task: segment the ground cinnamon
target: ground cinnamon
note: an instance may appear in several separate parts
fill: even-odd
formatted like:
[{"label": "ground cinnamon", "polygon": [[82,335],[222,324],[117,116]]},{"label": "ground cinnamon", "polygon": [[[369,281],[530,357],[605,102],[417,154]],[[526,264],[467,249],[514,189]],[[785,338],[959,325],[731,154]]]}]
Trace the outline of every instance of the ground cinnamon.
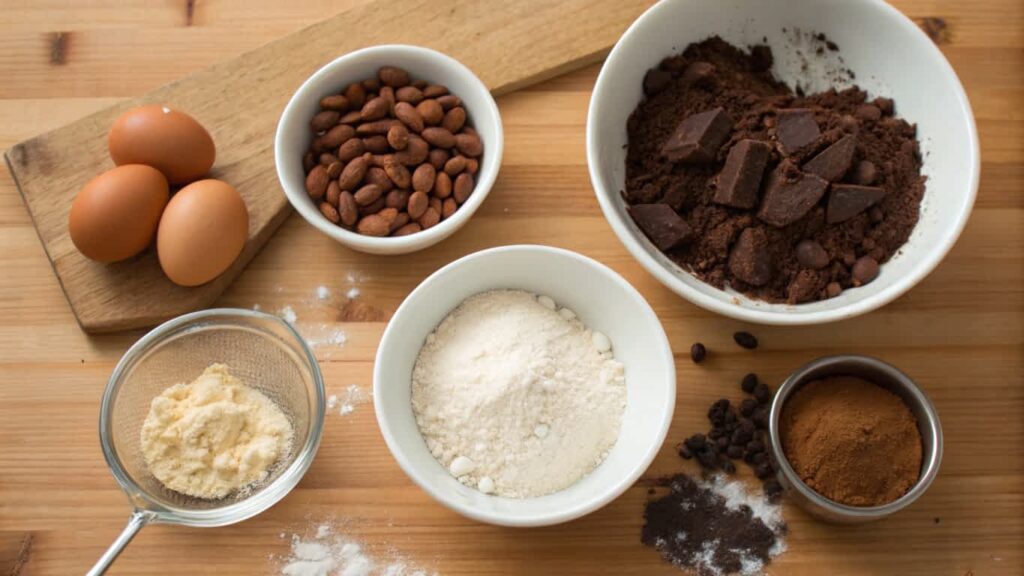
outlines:
[{"label": "ground cinnamon", "polygon": [[851,376],[837,376],[811,382],[801,387],[784,405],[780,429],[783,446],[788,461],[806,485],[827,498],[846,505],[866,507],[886,504],[904,495],[919,479],[922,460],[922,442],[916,419],[902,398],[873,383]]}]

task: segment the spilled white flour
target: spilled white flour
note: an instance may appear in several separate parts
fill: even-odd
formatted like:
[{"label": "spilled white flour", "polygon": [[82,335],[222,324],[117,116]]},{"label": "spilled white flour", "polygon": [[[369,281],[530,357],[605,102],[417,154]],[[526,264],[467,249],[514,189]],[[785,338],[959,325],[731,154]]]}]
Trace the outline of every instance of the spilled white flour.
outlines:
[{"label": "spilled white flour", "polygon": [[[291,535],[291,547],[288,556],[278,559],[279,567],[277,574],[285,576],[436,576],[436,572],[428,572],[397,553],[375,554],[369,551],[358,541],[342,533],[333,524],[325,523],[319,525],[309,536]],[[289,536],[281,533],[282,539]]]},{"label": "spilled white flour", "polygon": [[327,409],[329,413],[336,413],[342,416],[348,415],[355,411],[356,406],[369,402],[372,395],[357,385],[351,383],[343,390],[341,394],[329,394],[327,401]]}]

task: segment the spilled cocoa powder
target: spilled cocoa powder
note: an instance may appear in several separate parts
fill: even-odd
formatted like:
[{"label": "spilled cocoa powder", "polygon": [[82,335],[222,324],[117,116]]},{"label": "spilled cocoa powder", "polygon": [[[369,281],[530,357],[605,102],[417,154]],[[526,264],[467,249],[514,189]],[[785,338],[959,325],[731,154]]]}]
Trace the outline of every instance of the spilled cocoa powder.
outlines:
[{"label": "spilled cocoa powder", "polygon": [[[868,283],[907,240],[917,222],[925,186],[915,127],[896,117],[892,99],[871,99],[858,87],[799,96],[772,75],[773,54],[767,46],[755,46],[747,52],[716,37],[688,46],[682,54],[667,58],[644,78],[645,97],[629,118],[625,189],[623,194],[637,223],[666,255],[704,281],[719,288],[729,287],[765,301],[799,303],[834,297],[846,289]],[[804,175],[812,190],[804,190],[806,212],[783,201],[778,211],[766,208],[774,180],[783,184],[774,200],[785,199]],[[828,165],[817,157],[842,140],[853,148],[852,157]],[[689,118],[702,139],[696,144],[680,140],[681,124]],[[790,121],[794,131],[788,149],[781,121]],[[717,117],[699,115],[720,109],[725,113]],[[726,186],[737,189],[735,197],[718,188]],[[738,154],[731,164],[726,160],[735,146]],[[831,215],[833,199],[841,206]],[[729,170],[731,177],[718,176]]]},{"label": "spilled cocoa powder", "polygon": [[837,376],[807,383],[794,393],[784,405],[780,421],[780,434],[787,460],[806,485],[830,500],[852,506],[867,507],[887,504],[906,494],[919,479],[923,455],[922,440],[916,419],[904,401],[897,395],[875,384],[855,377]]}]

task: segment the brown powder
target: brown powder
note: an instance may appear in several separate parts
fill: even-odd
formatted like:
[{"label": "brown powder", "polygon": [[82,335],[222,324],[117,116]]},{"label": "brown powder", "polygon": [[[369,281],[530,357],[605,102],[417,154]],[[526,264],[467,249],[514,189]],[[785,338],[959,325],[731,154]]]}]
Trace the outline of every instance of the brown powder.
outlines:
[{"label": "brown powder", "polygon": [[922,461],[922,441],[915,416],[899,396],[875,384],[855,377],[839,376],[811,382],[798,389],[783,407],[780,433],[787,460],[806,485],[827,498],[846,505],[866,507],[883,505],[902,497],[919,479]]}]

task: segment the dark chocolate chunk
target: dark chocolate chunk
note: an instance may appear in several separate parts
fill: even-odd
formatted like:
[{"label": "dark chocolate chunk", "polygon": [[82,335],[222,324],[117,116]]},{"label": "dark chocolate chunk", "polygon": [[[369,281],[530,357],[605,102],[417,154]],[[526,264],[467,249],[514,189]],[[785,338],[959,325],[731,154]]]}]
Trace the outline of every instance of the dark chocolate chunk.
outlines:
[{"label": "dark chocolate chunk", "polygon": [[693,344],[690,350],[691,360],[695,363],[699,364],[705,359],[707,353],[706,348],[703,344],[698,342]]},{"label": "dark chocolate chunk", "polygon": [[762,404],[766,404],[771,398],[771,393],[770,389],[767,385],[763,383],[759,383],[756,387],[754,391],[754,396],[757,401]]},{"label": "dark chocolate chunk", "polygon": [[814,118],[814,113],[808,109],[782,109],[777,112],[776,125],[776,137],[780,145],[781,151],[784,155],[790,155],[807,145],[817,140],[821,135],[820,130]]},{"label": "dark chocolate chunk", "polygon": [[678,452],[680,457],[686,460],[693,459],[693,453],[690,448],[684,444],[679,447]]},{"label": "dark chocolate chunk", "polygon": [[772,274],[772,265],[767,236],[763,230],[758,228],[745,228],[730,252],[728,263],[729,269],[733,276],[753,286],[762,286],[770,281]]},{"label": "dark chocolate chunk", "polygon": [[757,216],[763,221],[777,227],[783,227],[800,219],[820,200],[828,186],[828,182],[814,174],[802,173],[792,175],[784,162],[771,173]]},{"label": "dark chocolate chunk", "polygon": [[692,115],[684,119],[678,126],[661,149],[661,155],[669,161],[689,163],[705,163],[714,160],[719,149],[729,137],[733,123],[723,108],[719,107],[708,111]]},{"label": "dark chocolate chunk", "polygon": [[646,96],[653,96],[661,92],[670,85],[672,78],[671,73],[657,68],[653,68],[647,72],[643,80],[643,90]]},{"label": "dark chocolate chunk", "polygon": [[763,487],[763,491],[765,496],[768,501],[773,503],[778,501],[783,491],[781,484],[776,479],[769,479],[764,482]]},{"label": "dark chocolate chunk", "polygon": [[852,135],[846,135],[815,156],[803,166],[803,170],[817,175],[825,180],[832,182],[840,180],[850,168],[856,148],[856,138]]},{"label": "dark chocolate chunk", "polygon": [[767,71],[773,66],[773,55],[769,46],[761,44],[753,46],[750,51],[751,61],[751,68],[755,73]]},{"label": "dark chocolate chunk", "polygon": [[737,208],[750,209],[756,206],[758,201],[758,193],[763,174],[769,157],[770,147],[767,143],[749,139],[745,139],[738,142],[730,149],[723,167],[717,178],[717,188],[713,202]]},{"label": "dark chocolate chunk", "polygon": [[741,388],[744,392],[749,393],[753,393],[755,388],[758,383],[758,376],[754,373],[747,373],[741,381]]},{"label": "dark chocolate chunk", "polygon": [[826,277],[822,274],[816,271],[807,269],[799,270],[787,286],[787,303],[796,304],[806,302],[815,299],[825,284]]},{"label": "dark chocolate chunk", "polygon": [[832,186],[827,208],[826,219],[829,224],[843,222],[859,214],[873,205],[883,198],[885,194],[884,189],[877,187],[842,184],[837,184]]},{"label": "dark chocolate chunk", "polygon": [[829,256],[821,244],[813,240],[805,239],[798,243],[795,250],[797,260],[801,266],[815,270],[823,268],[829,264],[830,260]]},{"label": "dark chocolate chunk", "polygon": [[708,62],[698,61],[690,64],[683,73],[682,78],[685,83],[694,84],[699,84],[704,83],[714,75],[716,69],[714,65]]},{"label": "dark chocolate chunk", "polygon": [[738,459],[742,458],[744,453],[742,447],[734,445],[730,445],[727,449],[726,453],[728,457],[734,459]]},{"label": "dark chocolate chunk", "polygon": [[663,251],[668,250],[690,239],[693,233],[692,229],[670,206],[663,204],[638,204],[630,207],[629,212],[637,224],[657,247]]},{"label": "dark chocolate chunk", "polygon": [[758,346],[758,340],[753,334],[743,331],[733,333],[733,338],[737,345],[746,349],[756,349]]},{"label": "dark chocolate chunk", "polygon": [[874,184],[877,180],[878,170],[874,163],[867,161],[862,161],[857,164],[852,176],[853,182],[857,184],[866,186]]},{"label": "dark chocolate chunk", "polygon": [[863,256],[856,261],[853,266],[851,271],[852,273],[854,286],[860,286],[868,283],[875,279],[878,275],[880,270],[878,262],[873,258],[869,256]]},{"label": "dark chocolate chunk", "polygon": [[696,452],[704,448],[706,444],[706,439],[704,435],[699,433],[691,436],[684,441],[684,445],[690,449],[691,451]]}]

